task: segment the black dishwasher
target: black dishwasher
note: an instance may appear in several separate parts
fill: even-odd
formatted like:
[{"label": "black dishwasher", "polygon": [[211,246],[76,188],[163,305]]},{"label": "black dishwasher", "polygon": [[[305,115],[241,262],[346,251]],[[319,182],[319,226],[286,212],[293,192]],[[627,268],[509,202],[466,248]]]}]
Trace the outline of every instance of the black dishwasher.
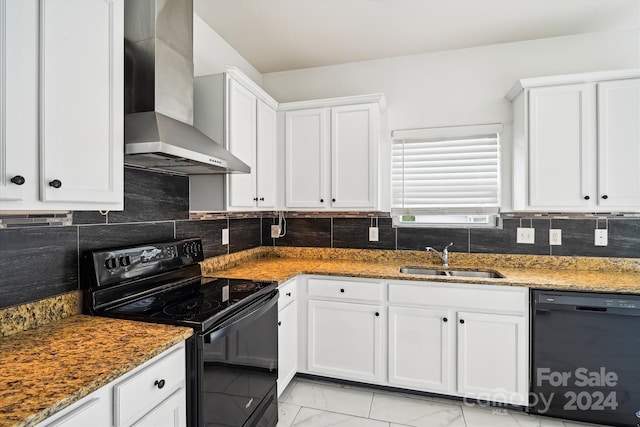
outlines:
[{"label": "black dishwasher", "polygon": [[529,411],[533,413],[608,425],[640,427],[640,295],[630,295],[533,290],[532,295],[532,362],[530,404]]}]

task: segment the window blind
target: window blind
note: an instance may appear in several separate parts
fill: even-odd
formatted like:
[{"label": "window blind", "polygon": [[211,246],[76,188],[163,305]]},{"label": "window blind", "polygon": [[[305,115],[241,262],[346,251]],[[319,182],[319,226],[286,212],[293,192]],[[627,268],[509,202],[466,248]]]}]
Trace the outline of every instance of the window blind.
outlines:
[{"label": "window blind", "polygon": [[468,136],[458,136],[442,138],[421,138],[418,132],[408,131],[405,138],[401,132],[394,132],[392,147],[392,195],[391,208],[392,214],[412,215],[435,213],[477,213],[498,212],[500,203],[500,150],[498,133]]}]

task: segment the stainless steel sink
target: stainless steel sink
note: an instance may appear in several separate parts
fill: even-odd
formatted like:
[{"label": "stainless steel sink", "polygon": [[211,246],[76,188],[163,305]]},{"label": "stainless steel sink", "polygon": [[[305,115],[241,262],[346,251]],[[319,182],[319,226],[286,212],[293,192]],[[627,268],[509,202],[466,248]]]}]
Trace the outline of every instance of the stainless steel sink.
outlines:
[{"label": "stainless steel sink", "polygon": [[461,270],[439,269],[433,269],[418,267],[400,267],[400,273],[434,276],[464,277],[479,278],[504,278],[504,276],[496,271],[486,270]]}]

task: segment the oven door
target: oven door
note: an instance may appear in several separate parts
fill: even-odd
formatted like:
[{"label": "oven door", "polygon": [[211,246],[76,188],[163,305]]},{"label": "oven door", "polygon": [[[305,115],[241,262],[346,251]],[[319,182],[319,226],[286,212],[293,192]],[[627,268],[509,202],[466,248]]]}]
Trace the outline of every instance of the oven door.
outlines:
[{"label": "oven door", "polygon": [[198,426],[275,426],[277,422],[277,399],[273,399],[277,378],[278,352],[277,329],[277,305],[278,295],[277,291],[255,302],[218,326],[198,336],[197,340],[199,348],[197,354],[200,375],[197,396],[193,396],[197,407]]}]

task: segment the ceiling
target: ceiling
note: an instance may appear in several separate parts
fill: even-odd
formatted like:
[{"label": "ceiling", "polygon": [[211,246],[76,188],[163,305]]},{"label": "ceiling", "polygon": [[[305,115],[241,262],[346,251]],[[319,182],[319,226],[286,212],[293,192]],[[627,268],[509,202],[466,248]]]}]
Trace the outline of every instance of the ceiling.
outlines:
[{"label": "ceiling", "polygon": [[194,11],[198,15],[261,73],[265,73],[432,52],[560,36],[640,27],[640,0],[194,0]]}]

